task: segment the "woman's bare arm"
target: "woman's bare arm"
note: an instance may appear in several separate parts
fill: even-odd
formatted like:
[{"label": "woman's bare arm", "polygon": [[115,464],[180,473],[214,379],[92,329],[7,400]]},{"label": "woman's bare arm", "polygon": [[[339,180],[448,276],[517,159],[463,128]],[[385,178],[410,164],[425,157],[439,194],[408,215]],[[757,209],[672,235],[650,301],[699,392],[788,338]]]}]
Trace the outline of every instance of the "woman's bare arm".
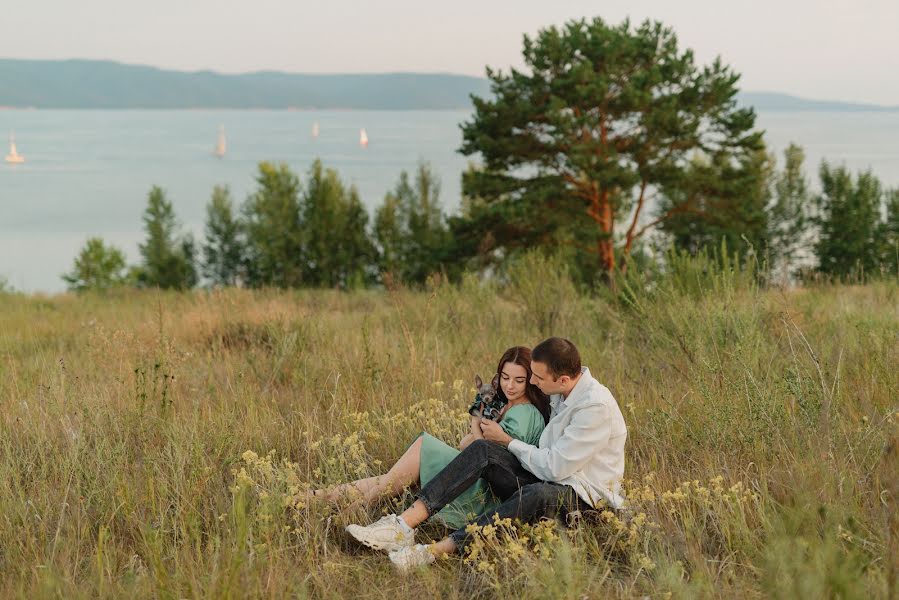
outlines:
[{"label": "woman's bare arm", "polygon": [[479,416],[472,415],[470,422],[470,433],[463,437],[459,445],[460,450],[464,450],[469,445],[476,439],[483,439],[483,435],[480,428],[481,417]]}]

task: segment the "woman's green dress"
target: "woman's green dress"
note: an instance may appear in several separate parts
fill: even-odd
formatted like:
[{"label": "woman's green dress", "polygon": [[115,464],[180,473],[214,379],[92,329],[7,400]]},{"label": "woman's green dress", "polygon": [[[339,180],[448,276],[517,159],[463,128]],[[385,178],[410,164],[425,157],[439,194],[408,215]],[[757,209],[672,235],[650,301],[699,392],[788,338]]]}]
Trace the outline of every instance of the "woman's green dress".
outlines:
[{"label": "woman's green dress", "polygon": [[[453,501],[438,512],[435,518],[442,521],[452,530],[464,528],[469,521],[487,511],[499,506],[500,502],[492,493],[484,479],[480,479]],[[545,425],[542,415],[536,407],[529,402],[514,406],[508,409],[499,424],[510,436],[536,446]],[[423,487],[461,452],[456,449],[429,434],[421,433],[423,439],[420,454],[420,482]]]}]

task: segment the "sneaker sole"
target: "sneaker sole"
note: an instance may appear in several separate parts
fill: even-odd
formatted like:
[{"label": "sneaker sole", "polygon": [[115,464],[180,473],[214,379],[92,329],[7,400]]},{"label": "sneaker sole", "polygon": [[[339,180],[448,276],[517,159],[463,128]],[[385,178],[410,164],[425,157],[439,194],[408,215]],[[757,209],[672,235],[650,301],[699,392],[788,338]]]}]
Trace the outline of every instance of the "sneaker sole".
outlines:
[{"label": "sneaker sole", "polygon": [[400,563],[395,560],[393,556],[390,556],[390,560],[392,565],[394,569],[403,574],[407,574],[423,567],[429,566],[437,561],[433,560],[419,564],[412,564]]},{"label": "sneaker sole", "polygon": [[346,531],[358,542],[367,547],[379,551],[389,553],[412,545],[411,544],[405,545],[394,542],[372,542],[357,536],[355,532],[351,529],[352,525],[346,527]]}]

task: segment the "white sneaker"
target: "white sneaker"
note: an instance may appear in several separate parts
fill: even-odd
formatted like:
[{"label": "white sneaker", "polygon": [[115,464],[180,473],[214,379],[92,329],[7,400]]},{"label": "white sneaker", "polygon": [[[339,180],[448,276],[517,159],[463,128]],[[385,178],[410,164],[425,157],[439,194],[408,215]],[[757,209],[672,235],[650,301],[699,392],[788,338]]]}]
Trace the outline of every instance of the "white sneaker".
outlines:
[{"label": "white sneaker", "polygon": [[388,515],[367,526],[352,524],[346,527],[346,531],[359,542],[373,549],[390,552],[410,547],[414,544],[414,538],[415,530],[411,528],[397,515]]},{"label": "white sneaker", "polygon": [[417,567],[428,565],[436,561],[436,556],[430,552],[429,546],[421,544],[414,544],[389,553],[389,557],[391,561],[400,572],[405,573]]}]

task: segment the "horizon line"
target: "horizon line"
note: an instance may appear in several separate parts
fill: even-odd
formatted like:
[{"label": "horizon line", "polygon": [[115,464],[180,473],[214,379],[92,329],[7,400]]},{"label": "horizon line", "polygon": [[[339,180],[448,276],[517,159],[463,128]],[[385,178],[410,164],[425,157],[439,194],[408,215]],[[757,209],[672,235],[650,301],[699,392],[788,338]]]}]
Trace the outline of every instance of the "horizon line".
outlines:
[{"label": "horizon line", "polygon": [[[361,77],[371,77],[397,75],[424,76],[445,76],[490,81],[486,76],[471,75],[447,71],[424,71],[316,72],[289,71],[273,69],[264,69],[236,72],[228,72],[209,68],[192,70],[164,67],[143,63],[135,63],[114,59],[84,58],[75,57],[65,58],[13,58],[0,56],[0,61],[12,61],[42,63],[71,63],[75,62],[88,63],[105,63],[127,67],[151,69],[156,71],[191,75],[210,74],[222,77],[237,77],[270,74],[294,76],[311,76],[334,77],[346,76]],[[899,111],[899,104],[883,104],[874,102],[836,99],[812,98],[794,93],[778,91],[740,89],[738,94],[769,94],[806,102],[840,104],[882,111]],[[258,110],[318,110],[306,107],[260,108]],[[152,109],[155,110],[193,110],[215,109],[218,107],[195,107],[174,109]],[[327,110],[399,110],[397,109],[352,109],[331,108]],[[14,107],[4,106],[0,109],[30,109],[36,107]],[[256,108],[225,108],[221,110],[257,110]],[[462,110],[460,109],[422,109],[426,110]]]}]

